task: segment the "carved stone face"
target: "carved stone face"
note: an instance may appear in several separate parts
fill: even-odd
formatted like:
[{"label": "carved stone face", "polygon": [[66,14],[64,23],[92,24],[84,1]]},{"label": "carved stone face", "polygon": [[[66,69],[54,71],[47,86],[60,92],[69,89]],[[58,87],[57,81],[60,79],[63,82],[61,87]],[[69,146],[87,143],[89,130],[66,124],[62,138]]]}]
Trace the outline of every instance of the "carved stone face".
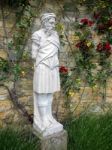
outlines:
[{"label": "carved stone face", "polygon": [[56,23],[55,18],[51,18],[49,19],[48,19],[45,21],[44,28],[49,31],[50,31],[55,29],[55,21]]}]

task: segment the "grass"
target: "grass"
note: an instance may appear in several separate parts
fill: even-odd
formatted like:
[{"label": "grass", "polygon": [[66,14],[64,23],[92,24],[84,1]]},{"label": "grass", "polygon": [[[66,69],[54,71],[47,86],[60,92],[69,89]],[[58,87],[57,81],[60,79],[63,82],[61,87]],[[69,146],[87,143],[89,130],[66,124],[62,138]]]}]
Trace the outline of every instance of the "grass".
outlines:
[{"label": "grass", "polygon": [[68,150],[112,150],[112,114],[107,113],[107,114],[101,116],[97,116],[87,115],[78,118],[73,121],[69,121],[69,126],[67,122],[65,126],[65,127],[68,132]]},{"label": "grass", "polygon": [[[68,150],[112,150],[112,114],[108,113],[104,115],[84,115],[78,118],[73,119],[65,122],[65,128],[68,132]],[[39,150],[40,148],[40,142],[38,138],[32,134],[32,130],[27,128],[18,128],[13,126],[8,128],[0,129],[0,150]]]},{"label": "grass", "polygon": [[39,139],[38,141],[37,137],[34,136],[31,131],[25,129],[10,127],[8,128],[0,129],[0,150],[39,150]]}]

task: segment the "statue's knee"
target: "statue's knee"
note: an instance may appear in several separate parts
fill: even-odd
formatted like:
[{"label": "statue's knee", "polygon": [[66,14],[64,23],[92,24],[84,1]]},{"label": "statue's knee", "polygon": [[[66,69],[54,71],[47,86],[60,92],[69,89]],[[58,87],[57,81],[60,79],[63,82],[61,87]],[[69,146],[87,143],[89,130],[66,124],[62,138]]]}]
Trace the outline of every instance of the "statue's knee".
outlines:
[{"label": "statue's knee", "polygon": [[43,94],[38,94],[37,99],[37,105],[40,106],[48,106],[49,101],[46,94],[45,95]]}]

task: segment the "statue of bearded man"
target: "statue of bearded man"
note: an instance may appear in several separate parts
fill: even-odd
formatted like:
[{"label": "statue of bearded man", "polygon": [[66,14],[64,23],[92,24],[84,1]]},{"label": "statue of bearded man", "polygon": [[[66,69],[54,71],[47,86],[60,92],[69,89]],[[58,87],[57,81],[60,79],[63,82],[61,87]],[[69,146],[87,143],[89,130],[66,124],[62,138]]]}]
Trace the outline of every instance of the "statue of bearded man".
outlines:
[{"label": "statue of bearded man", "polygon": [[55,32],[55,27],[56,17],[54,13],[46,13],[41,16],[41,29],[33,33],[32,38],[32,57],[34,60],[34,75],[33,84],[34,104],[34,121],[33,126],[36,131],[40,133],[44,136],[59,132],[63,130],[63,126],[58,122],[56,121],[52,115],[52,109],[53,93],[57,91],[60,91],[60,86],[59,67],[58,52],[60,47],[60,43],[58,35],[56,31]]}]

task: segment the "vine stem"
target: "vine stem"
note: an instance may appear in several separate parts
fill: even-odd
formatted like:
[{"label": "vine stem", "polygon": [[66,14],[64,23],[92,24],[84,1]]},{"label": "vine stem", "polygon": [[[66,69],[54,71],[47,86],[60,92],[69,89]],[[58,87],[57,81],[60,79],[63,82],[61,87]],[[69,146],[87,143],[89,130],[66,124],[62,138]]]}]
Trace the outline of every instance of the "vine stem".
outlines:
[{"label": "vine stem", "polygon": [[71,113],[73,114],[78,107],[82,99],[82,97],[84,93],[86,86],[86,82],[83,89],[83,90],[79,99],[79,101],[75,108],[74,109]]},{"label": "vine stem", "polygon": [[[18,100],[18,96],[17,96],[15,88],[14,87],[11,91],[8,87],[9,86],[3,85],[5,84],[0,84],[1,87],[5,87],[9,94],[10,98],[13,103],[13,106],[14,104],[15,108],[18,108],[16,110],[28,119],[28,121],[32,124],[33,123],[33,119],[31,115],[28,114],[28,113],[22,104],[20,104]],[[15,87],[15,85],[13,86]],[[15,84],[15,83],[14,82],[14,84]]]}]

